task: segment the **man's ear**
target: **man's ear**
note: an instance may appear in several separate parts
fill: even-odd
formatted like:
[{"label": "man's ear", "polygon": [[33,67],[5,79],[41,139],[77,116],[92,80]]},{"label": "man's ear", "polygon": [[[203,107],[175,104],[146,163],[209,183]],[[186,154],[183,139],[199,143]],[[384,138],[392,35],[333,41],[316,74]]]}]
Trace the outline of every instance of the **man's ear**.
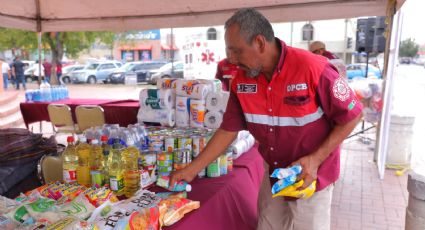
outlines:
[{"label": "man's ear", "polygon": [[253,42],[254,42],[254,45],[257,50],[261,53],[265,52],[266,40],[264,36],[259,34],[260,35],[256,35]]}]

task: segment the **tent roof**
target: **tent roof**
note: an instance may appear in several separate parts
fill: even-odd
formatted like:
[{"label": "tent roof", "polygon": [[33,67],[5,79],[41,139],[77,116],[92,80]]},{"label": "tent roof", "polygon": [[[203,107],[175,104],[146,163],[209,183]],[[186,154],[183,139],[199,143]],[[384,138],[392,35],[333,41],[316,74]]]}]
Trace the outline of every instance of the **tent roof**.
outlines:
[{"label": "tent roof", "polygon": [[[62,1],[56,0],[2,0],[0,10],[0,27],[18,28],[33,31],[97,31],[104,30],[121,31],[137,29],[143,29],[221,25],[235,10],[246,7],[253,7],[264,13],[271,22],[282,22],[308,20],[315,20],[369,16],[380,16],[385,15],[387,3],[392,0],[259,0],[164,0],[157,1],[145,0],[66,0]],[[405,0],[397,0],[398,9]]]}]

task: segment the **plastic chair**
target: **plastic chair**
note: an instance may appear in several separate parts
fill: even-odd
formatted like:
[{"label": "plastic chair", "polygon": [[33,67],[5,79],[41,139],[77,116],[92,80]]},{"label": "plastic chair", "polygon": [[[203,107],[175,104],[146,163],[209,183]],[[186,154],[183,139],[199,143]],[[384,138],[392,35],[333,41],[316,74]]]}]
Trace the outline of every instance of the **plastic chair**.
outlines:
[{"label": "plastic chair", "polygon": [[81,131],[83,131],[89,128],[97,126],[101,126],[105,124],[105,122],[104,111],[102,107],[94,105],[81,105],[76,107],[76,112],[75,110],[78,126]]},{"label": "plastic chair", "polygon": [[71,110],[69,106],[64,104],[49,104],[47,108],[48,110],[49,117],[53,127],[53,131],[56,133],[74,133],[72,134],[80,133],[79,129],[72,119],[72,115]]}]

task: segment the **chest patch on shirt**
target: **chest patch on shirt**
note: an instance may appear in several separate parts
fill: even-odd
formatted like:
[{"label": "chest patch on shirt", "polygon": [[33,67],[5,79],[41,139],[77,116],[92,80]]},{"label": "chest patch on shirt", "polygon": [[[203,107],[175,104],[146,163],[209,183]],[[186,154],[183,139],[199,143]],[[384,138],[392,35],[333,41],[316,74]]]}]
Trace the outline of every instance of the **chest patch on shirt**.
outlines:
[{"label": "chest patch on shirt", "polygon": [[257,84],[237,84],[237,92],[240,93],[257,93]]},{"label": "chest patch on shirt", "polygon": [[307,88],[307,83],[301,83],[297,84],[291,84],[287,85],[287,92],[288,92],[298,91],[307,90],[308,86]]},{"label": "chest patch on shirt", "polygon": [[350,89],[346,82],[341,78],[337,78],[339,79],[336,79],[333,85],[332,89],[334,97],[338,99],[343,102],[347,100],[350,96]]}]

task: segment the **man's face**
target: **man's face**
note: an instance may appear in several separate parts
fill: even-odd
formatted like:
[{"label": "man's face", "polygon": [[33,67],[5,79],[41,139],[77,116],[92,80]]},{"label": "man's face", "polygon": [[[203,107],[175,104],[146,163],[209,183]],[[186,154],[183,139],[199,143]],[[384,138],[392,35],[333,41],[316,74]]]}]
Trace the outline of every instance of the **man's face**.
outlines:
[{"label": "man's face", "polygon": [[247,75],[248,76],[253,78],[258,76],[260,74],[262,67],[259,48],[254,40],[252,44],[248,44],[244,38],[240,35],[239,30],[239,25],[233,24],[232,26],[228,27],[225,34],[226,50],[228,60],[232,63],[237,65],[241,68],[246,71]]}]

